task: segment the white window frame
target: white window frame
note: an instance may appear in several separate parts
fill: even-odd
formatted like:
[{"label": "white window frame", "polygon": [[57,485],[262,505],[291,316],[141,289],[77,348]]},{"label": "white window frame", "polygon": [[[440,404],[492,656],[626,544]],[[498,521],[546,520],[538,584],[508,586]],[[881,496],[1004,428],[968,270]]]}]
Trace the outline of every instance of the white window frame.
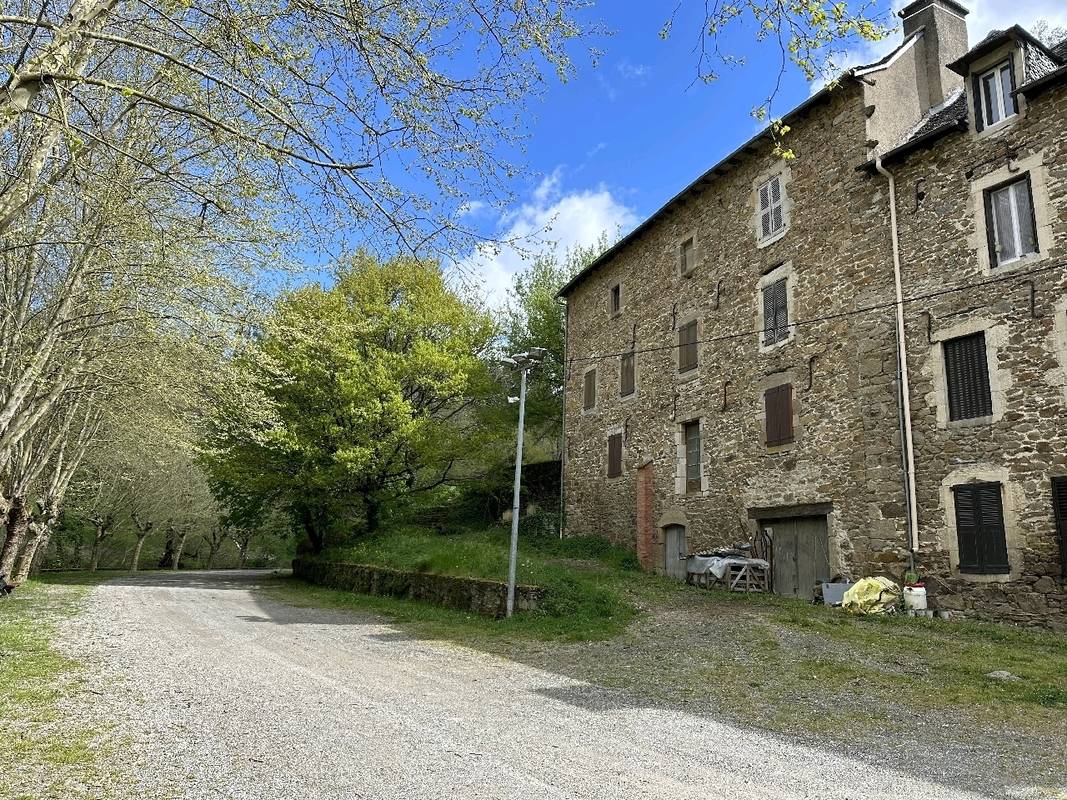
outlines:
[{"label": "white window frame", "polygon": [[[785,230],[788,224],[786,216],[786,195],[784,182],[780,174],[775,174],[765,181],[757,189],[756,194],[759,222],[759,241],[766,241],[775,237]],[[780,225],[773,227],[775,209],[779,212]],[[778,194],[778,200],[774,201],[772,187],[777,184]],[[763,223],[765,218],[769,219],[768,229],[765,233]],[[766,189],[767,205],[763,206],[763,196]]]},{"label": "white window frame", "polygon": [[[1032,180],[1025,175],[1005,185],[987,190],[989,194],[989,208],[987,224],[992,225],[994,245],[998,254],[997,263],[991,266],[995,268],[1006,265],[1034,256],[1040,252],[1032,186]],[[1012,224],[1010,234],[1016,255],[1009,259],[1000,258],[1001,246],[1001,232],[998,228],[995,196],[1007,191]],[[1028,223],[1033,225],[1032,239],[1034,249],[1024,253],[1021,234],[1020,213],[1017,194],[1018,190],[1027,191],[1030,195],[1030,218]]]},{"label": "white window frame", "polygon": [[[978,75],[978,84],[980,96],[976,100],[981,106],[983,114],[983,127],[995,127],[1009,120],[1016,115],[1013,101],[1010,95],[1005,96],[1003,83],[1005,72],[1010,82],[1012,70],[1010,57]],[[996,86],[996,92],[990,92],[990,100],[996,102],[996,108],[999,117],[993,122],[992,114],[993,108],[987,104],[985,90],[986,82],[990,77],[994,78]]]}]

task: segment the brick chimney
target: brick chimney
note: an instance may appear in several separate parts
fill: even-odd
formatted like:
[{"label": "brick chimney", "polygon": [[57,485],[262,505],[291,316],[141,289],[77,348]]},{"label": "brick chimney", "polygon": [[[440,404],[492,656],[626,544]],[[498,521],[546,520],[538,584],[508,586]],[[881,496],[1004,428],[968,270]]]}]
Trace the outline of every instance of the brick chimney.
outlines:
[{"label": "brick chimney", "polygon": [[915,0],[898,13],[903,21],[903,31],[905,38],[922,29],[922,36],[916,44],[919,66],[916,77],[919,100],[925,110],[939,105],[956,90],[963,87],[963,78],[949,70],[946,65],[963,56],[968,51],[968,36],[965,18],[968,13],[967,9],[953,0]]}]

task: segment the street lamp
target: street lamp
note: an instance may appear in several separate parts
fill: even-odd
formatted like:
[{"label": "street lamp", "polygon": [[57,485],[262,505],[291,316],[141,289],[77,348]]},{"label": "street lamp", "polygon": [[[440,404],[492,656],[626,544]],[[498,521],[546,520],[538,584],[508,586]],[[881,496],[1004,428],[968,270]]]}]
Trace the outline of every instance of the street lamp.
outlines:
[{"label": "street lamp", "polygon": [[500,359],[503,363],[520,371],[520,390],[518,398],[509,397],[508,402],[519,402],[519,413],[513,495],[506,614],[509,618],[513,615],[515,598],[521,475],[523,449],[526,384],[528,371],[541,362],[548,352],[543,348],[532,348],[528,351]]}]

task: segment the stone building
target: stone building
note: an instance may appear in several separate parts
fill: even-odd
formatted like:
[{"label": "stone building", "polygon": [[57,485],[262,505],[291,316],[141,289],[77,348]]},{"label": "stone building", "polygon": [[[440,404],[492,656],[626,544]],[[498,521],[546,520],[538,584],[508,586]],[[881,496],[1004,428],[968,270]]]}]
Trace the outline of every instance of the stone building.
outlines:
[{"label": "stone building", "polygon": [[775,591],[805,597],[820,578],[885,574],[899,579],[910,566],[924,576],[935,607],[1036,625],[1067,626],[1063,530],[1067,523],[1067,171],[1067,42],[1047,47],[1018,26],[993,33],[969,50],[964,8],[950,0],[918,0],[902,10],[904,41],[885,59],[846,74],[786,116],[791,161],[774,157],[769,134],[758,135],[709,170],[564,287],[568,319],[564,470],[565,528],[569,533],[595,533],[634,548],[647,568],[681,577],[687,552],[749,539],[761,528],[773,536]]}]

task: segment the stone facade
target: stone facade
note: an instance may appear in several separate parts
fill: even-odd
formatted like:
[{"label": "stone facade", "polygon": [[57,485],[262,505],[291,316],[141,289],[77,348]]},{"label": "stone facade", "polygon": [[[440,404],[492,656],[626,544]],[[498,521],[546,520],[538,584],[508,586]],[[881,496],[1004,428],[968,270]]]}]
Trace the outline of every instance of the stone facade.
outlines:
[{"label": "stone facade", "polygon": [[[565,470],[566,531],[600,535],[635,549],[649,569],[665,569],[664,528],[684,525],[689,551],[748,540],[768,518],[826,516],[830,575],[885,574],[899,580],[911,564],[930,580],[930,594],[938,607],[1032,624],[1060,626],[1067,620],[1067,603],[1050,497],[1049,477],[1067,473],[1067,269],[1056,266],[1067,259],[1067,154],[1060,133],[1067,124],[1067,93],[1062,82],[1025,101],[1025,114],[991,136],[956,127],[917,148],[871,138],[890,129],[886,109],[907,76],[937,74],[940,94],[924,83],[935,118],[950,104],[960,107],[962,81],[915,61],[927,57],[946,63],[964,55],[952,0],[919,0],[904,13],[936,13],[949,45],[931,39],[932,24],[909,36],[898,56],[808,101],[787,118],[795,161],[777,160],[767,138],[757,137],[697,181],[564,289],[568,307]],[[1033,170],[1042,260],[1012,267],[1019,279],[984,262],[982,180],[1020,163]],[[1011,574],[961,575],[956,558],[951,482],[990,478],[1002,482]],[[947,422],[940,339],[969,330],[987,330],[995,415],[983,421]],[[870,163],[880,153],[893,157],[913,429],[919,547],[911,554],[899,396],[889,182]],[[764,392],[784,383],[792,385],[793,442],[767,446]],[[790,331],[779,343],[765,341],[762,289],[785,277]],[[784,232],[761,237],[759,188],[778,173],[787,200]],[[685,422],[700,421],[700,488],[686,478]],[[678,330],[691,320],[697,323],[698,368],[679,372]],[[622,475],[607,478],[607,435],[623,432]],[[636,392],[620,397],[620,356],[636,353]],[[584,375],[596,368],[596,404],[583,407]],[[608,302],[613,286],[622,284],[622,313],[612,314]],[[933,124],[917,117],[908,130],[928,129]]]}]

